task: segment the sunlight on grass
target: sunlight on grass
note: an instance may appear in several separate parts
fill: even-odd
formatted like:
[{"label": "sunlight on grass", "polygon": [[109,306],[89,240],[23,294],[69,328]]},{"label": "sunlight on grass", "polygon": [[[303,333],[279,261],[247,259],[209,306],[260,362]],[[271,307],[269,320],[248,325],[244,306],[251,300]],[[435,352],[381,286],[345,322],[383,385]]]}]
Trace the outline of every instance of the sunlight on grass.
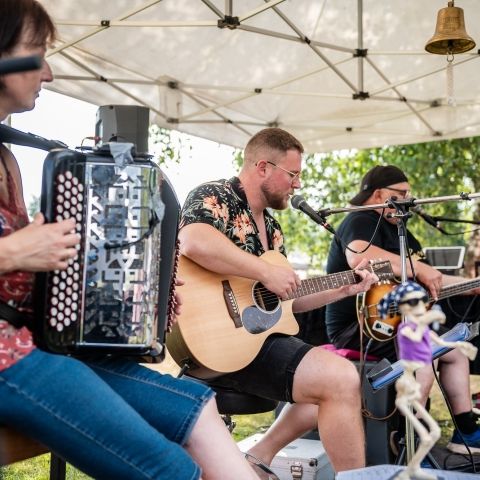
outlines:
[{"label": "sunlight on grass", "polygon": [[246,415],[234,416],[233,418],[236,424],[233,434],[234,440],[237,442],[255,433],[264,433],[274,420],[274,412],[267,412],[269,413],[264,413],[252,415]]},{"label": "sunlight on grass", "polygon": [[[48,480],[50,475],[50,454],[45,454],[25,461],[16,463],[7,467],[2,467],[0,479],[4,480]],[[78,470],[67,464],[67,469],[66,480],[87,480],[92,479]]]},{"label": "sunlight on grass", "polygon": [[[435,384],[432,390],[431,399],[430,412],[441,428],[442,433],[438,444],[444,447],[448,443],[453,433],[453,423],[443,397],[438,386]],[[470,378],[471,392],[475,393],[480,391],[480,375],[471,375]]]}]

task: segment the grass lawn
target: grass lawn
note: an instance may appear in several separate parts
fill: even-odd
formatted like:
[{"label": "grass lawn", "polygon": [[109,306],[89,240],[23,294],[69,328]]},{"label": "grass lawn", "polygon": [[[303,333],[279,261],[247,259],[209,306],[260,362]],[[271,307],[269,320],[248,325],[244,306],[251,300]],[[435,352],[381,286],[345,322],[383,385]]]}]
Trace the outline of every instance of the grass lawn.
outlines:
[{"label": "grass lawn", "polygon": [[[453,433],[453,424],[450,418],[450,416],[444,400],[437,385],[435,384],[432,391],[431,400],[430,412],[437,421],[442,431],[442,435],[438,443],[440,445],[445,446],[449,441]],[[480,391],[480,375],[472,375],[470,378],[471,392],[475,393]]]},{"label": "grass lawn", "polygon": [[[1,467],[0,480],[48,480],[49,476],[49,455],[44,455],[6,467]],[[236,427],[234,433],[234,439],[238,441],[252,434],[265,431],[274,419],[273,412],[264,414],[235,416]],[[439,443],[446,446],[452,434],[453,428],[448,411],[438,388],[435,385],[431,398],[431,412],[439,424],[442,430],[442,436]],[[88,480],[90,477],[67,465],[67,480]],[[167,371],[175,374],[176,367],[167,360],[158,367],[153,367],[158,369],[163,372]],[[480,376],[471,376],[471,388],[472,392],[476,392],[480,391]]]}]

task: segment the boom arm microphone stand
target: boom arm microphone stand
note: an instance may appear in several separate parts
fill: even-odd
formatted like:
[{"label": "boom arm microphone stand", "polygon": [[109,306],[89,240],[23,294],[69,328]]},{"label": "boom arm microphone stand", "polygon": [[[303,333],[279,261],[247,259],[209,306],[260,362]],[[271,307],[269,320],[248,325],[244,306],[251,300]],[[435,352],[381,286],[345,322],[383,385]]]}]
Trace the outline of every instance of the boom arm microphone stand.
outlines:
[{"label": "boom arm microphone stand", "polygon": [[[329,215],[339,213],[384,209],[387,208],[395,210],[395,213],[387,214],[392,218],[396,218],[399,241],[401,272],[401,281],[404,282],[408,279],[407,272],[407,255],[406,232],[406,223],[408,219],[412,214],[409,209],[418,205],[432,203],[439,203],[449,201],[468,201],[480,197],[480,193],[462,193],[459,195],[447,196],[418,199],[412,198],[398,201],[397,197],[392,197],[383,204],[367,205],[333,209],[322,209],[318,211],[313,211],[301,196],[296,196],[292,198],[292,205],[306,213],[315,221],[332,233],[332,229],[325,219]],[[414,455],[415,449],[414,431],[411,422],[406,419],[406,433],[405,437],[406,445],[406,459],[408,464]],[[402,315],[402,322],[406,319]]]},{"label": "boom arm microphone stand", "polygon": [[457,219],[440,216],[432,216],[432,217],[435,221],[439,222],[444,221],[442,222],[447,222],[464,223],[476,225],[480,225],[480,221],[470,220],[461,219]]}]

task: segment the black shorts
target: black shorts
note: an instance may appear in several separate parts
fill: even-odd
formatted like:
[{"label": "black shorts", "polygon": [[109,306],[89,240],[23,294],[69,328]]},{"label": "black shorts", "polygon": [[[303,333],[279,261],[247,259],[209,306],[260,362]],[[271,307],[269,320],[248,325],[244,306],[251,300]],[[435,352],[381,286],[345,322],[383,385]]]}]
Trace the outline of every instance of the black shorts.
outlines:
[{"label": "black shorts", "polygon": [[[360,351],[360,330],[358,322],[355,322],[336,334],[331,340],[334,345],[337,349],[348,349]],[[368,348],[368,354],[373,355],[379,358],[387,358],[392,363],[397,360],[396,343],[393,339],[383,342],[372,340]],[[363,335],[363,353],[365,353],[369,338],[365,335]]]},{"label": "black shorts", "polygon": [[273,335],[268,337],[256,358],[246,367],[239,371],[225,375],[208,381],[208,385],[216,385],[280,401],[293,402],[292,395],[294,374],[300,362],[308,351],[314,347],[295,337],[280,335]]}]

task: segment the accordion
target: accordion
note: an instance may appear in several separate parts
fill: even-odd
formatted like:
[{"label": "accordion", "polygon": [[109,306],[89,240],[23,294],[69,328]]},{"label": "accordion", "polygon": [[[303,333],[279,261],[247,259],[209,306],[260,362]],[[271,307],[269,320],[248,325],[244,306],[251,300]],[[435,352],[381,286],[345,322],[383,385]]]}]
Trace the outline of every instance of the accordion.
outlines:
[{"label": "accordion", "polygon": [[[130,144],[106,144],[98,151],[87,153],[65,149],[50,152],[44,161],[40,209],[49,223],[73,217],[80,237],[77,258],[69,260],[67,270],[38,273],[36,277],[34,299],[35,320],[34,335],[37,345],[46,350],[59,353],[136,355],[163,359],[165,332],[174,308],[174,280],[177,260],[176,243],[180,207],[174,191],[159,167],[146,156],[132,157]],[[123,146],[127,148],[119,155],[117,150]]]}]

